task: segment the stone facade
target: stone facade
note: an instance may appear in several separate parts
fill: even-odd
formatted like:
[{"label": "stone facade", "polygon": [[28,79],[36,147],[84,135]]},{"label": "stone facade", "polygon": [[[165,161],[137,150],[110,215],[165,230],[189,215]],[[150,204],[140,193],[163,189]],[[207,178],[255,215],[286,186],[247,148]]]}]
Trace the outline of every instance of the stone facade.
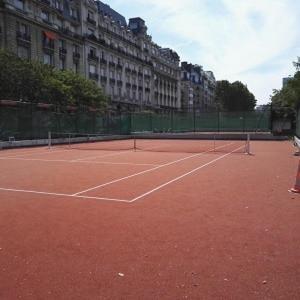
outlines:
[{"label": "stone facade", "polygon": [[215,95],[216,81],[213,72],[209,71],[204,71],[202,67],[203,66],[195,65],[186,62],[182,62],[181,67],[181,97],[182,107],[183,111],[194,112],[201,112],[210,111],[215,109]]},{"label": "stone facade", "polygon": [[76,0],[70,1],[64,0],[0,0],[0,47],[14,52],[22,58],[37,60],[54,66],[59,69],[68,69],[95,81],[109,97],[111,109],[120,111],[161,110],[181,110],[180,75],[179,57],[175,51],[161,47],[154,43],[148,34],[144,20],[137,18],[130,19],[127,26],[126,19],[101,1],[87,0]]}]

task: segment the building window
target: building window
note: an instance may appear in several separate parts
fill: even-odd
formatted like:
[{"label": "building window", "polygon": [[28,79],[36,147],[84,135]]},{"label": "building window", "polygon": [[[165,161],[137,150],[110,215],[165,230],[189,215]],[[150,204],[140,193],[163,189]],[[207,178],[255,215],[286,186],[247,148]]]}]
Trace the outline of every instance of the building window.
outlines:
[{"label": "building window", "polygon": [[19,45],[17,48],[17,53],[18,57],[22,58],[23,59],[30,59],[30,48],[29,48],[22,46]]},{"label": "building window", "polygon": [[41,12],[41,16],[42,20],[46,22],[50,22],[50,15],[48,11],[46,11],[42,10]]},{"label": "building window", "polygon": [[66,42],[65,41],[65,40],[60,39],[59,42],[59,48],[64,49],[65,49]]},{"label": "building window", "polygon": [[79,46],[75,44],[73,44],[73,52],[77,54],[79,53]]},{"label": "building window", "polygon": [[54,49],[54,41],[53,39],[49,37],[49,33],[47,33],[47,36],[44,32],[43,37],[43,47],[47,48]]},{"label": "building window", "polygon": [[66,69],[65,62],[65,58],[60,58],[59,61],[59,66],[60,70],[65,70]]},{"label": "building window", "polygon": [[96,52],[96,48],[92,47],[90,47],[90,56],[95,57],[97,53]]},{"label": "building window", "polygon": [[94,20],[94,13],[93,12],[89,10],[88,13],[88,19],[90,20]]},{"label": "building window", "polygon": [[75,8],[71,8],[70,11],[70,15],[72,18],[77,20],[78,18],[78,13],[76,9]]},{"label": "building window", "polygon": [[51,65],[55,64],[54,63],[53,55],[48,53],[44,53],[43,60],[44,64]]},{"label": "building window", "polygon": [[54,3],[56,9],[61,10],[62,10],[62,6],[61,1],[57,0],[55,0]]},{"label": "building window", "polygon": [[96,74],[96,66],[94,65],[89,65],[89,73],[94,74]]},{"label": "building window", "polygon": [[17,22],[17,27],[19,32],[25,35],[28,35],[29,33],[29,29],[28,25],[21,23]]},{"label": "building window", "polygon": [[106,70],[105,69],[102,69],[100,70],[101,76],[106,76]]},{"label": "building window", "polygon": [[73,70],[77,75],[79,72],[79,63],[77,62],[73,62]]},{"label": "building window", "polygon": [[59,28],[63,28],[63,20],[58,18],[57,19],[56,23]]},{"label": "building window", "polygon": [[95,35],[95,31],[93,29],[89,28],[88,29],[88,34],[89,36],[92,35],[94,36]]},{"label": "building window", "polygon": [[15,7],[21,10],[24,10],[25,6],[25,1],[23,0],[15,0]]}]

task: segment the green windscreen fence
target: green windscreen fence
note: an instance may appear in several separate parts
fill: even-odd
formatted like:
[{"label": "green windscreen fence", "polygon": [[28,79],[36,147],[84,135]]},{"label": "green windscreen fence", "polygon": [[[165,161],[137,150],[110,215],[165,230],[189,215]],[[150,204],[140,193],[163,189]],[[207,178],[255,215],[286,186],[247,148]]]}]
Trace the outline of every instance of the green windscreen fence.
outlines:
[{"label": "green windscreen fence", "polygon": [[225,132],[235,132],[258,131],[270,131],[271,126],[270,115],[270,110],[265,110],[263,111],[239,112],[214,112],[192,113],[184,113],[172,112],[167,114],[137,113],[131,115],[131,128],[132,132],[210,132],[214,132],[218,131]]},{"label": "green windscreen fence", "polygon": [[[0,140],[7,141],[11,137],[18,140],[47,138],[48,132],[69,133],[114,134],[122,135],[143,132],[224,132],[269,131],[271,127],[270,118],[270,110],[245,112],[215,112],[191,113],[171,112],[162,114],[148,113],[125,113],[114,115],[95,112],[59,112],[38,108],[33,105],[19,105],[17,106],[0,106]],[[297,131],[299,137],[300,135],[300,127],[298,118]]]}]

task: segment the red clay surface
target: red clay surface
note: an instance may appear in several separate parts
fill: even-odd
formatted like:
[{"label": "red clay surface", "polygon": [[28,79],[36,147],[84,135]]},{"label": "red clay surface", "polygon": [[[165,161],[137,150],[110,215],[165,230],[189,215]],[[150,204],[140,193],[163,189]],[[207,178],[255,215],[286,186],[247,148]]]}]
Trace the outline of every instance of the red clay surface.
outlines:
[{"label": "red clay surface", "polygon": [[[38,148],[0,151],[0,299],[300,299],[300,195],[288,193],[288,189],[294,185],[299,159],[292,155],[294,150],[290,142],[252,142],[252,155],[218,153],[201,155],[176,153],[86,151]],[[123,200],[128,202],[108,201],[110,199]],[[105,198],[105,200],[86,198],[87,197]]]}]

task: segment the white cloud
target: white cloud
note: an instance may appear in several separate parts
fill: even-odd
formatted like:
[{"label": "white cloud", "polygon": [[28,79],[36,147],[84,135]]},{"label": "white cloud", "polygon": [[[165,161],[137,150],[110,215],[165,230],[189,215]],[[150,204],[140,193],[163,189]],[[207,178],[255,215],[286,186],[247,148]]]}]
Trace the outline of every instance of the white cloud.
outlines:
[{"label": "white cloud", "polygon": [[[139,13],[145,20],[149,28],[149,33],[153,35],[154,41],[166,46],[172,47],[179,52],[182,58],[194,63],[203,65],[205,69],[213,70],[218,79],[240,80],[246,83],[259,100],[266,102],[273,88],[281,88],[275,83],[281,82],[281,78],[287,75],[279,72],[285,71],[286,66],[278,66],[277,71],[261,74],[256,71],[250,72],[261,65],[268,64],[285,53],[290,55],[281,60],[283,64],[288,64],[288,74],[292,71],[292,61],[300,53],[291,53],[288,49],[299,47],[299,36],[298,22],[300,14],[300,5],[291,0],[253,0],[249,1],[237,0],[200,0],[196,1],[190,0],[169,0],[165,1],[155,0],[134,0],[127,4],[119,0],[111,2],[111,6],[116,9],[121,8],[127,9],[134,14]],[[170,35],[168,40],[170,44],[166,45],[162,39]],[[262,87],[261,81],[265,82],[265,87]],[[126,15],[127,19],[133,15]]]}]

